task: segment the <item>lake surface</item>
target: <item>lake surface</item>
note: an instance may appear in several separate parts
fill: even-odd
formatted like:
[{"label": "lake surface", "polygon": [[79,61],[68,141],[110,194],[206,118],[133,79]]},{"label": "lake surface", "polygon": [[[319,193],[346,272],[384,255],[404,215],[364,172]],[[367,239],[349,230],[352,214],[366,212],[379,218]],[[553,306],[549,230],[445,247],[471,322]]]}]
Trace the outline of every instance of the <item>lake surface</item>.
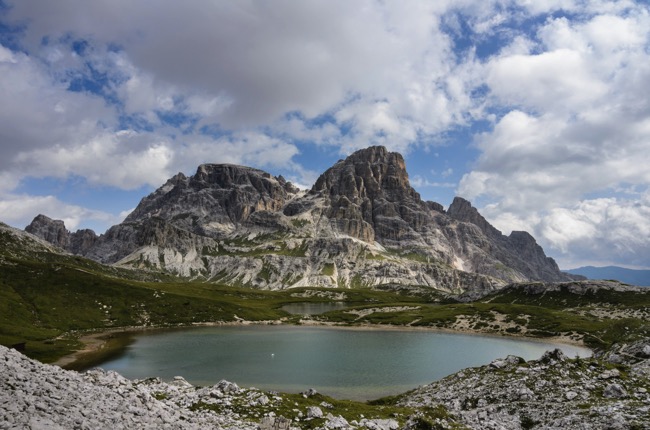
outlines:
[{"label": "lake surface", "polygon": [[[401,393],[444,377],[464,368],[488,364],[494,359],[513,354],[529,360],[538,358],[547,350],[559,347],[555,344],[505,338],[410,330],[374,330],[294,326],[202,327],[198,328],[148,332],[138,335],[122,356],[104,363],[98,367],[108,370],[114,370],[132,380],[158,376],[168,381],[179,374],[194,385],[209,386],[224,378],[241,386],[285,392],[300,392],[312,388],[322,393],[338,398],[365,400]],[[568,357],[588,356],[592,353],[588,349],[566,345],[558,345]]]}]

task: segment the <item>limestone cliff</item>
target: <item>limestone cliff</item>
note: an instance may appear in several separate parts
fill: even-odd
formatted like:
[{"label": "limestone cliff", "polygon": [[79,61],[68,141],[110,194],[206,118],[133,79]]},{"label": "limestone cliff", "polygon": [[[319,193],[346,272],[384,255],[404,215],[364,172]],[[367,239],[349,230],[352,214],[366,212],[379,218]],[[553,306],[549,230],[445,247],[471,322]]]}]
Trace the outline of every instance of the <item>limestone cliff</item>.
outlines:
[{"label": "limestone cliff", "polygon": [[54,220],[44,215],[38,214],[33,220],[24,230],[60,248],[76,254],[85,254],[95,243],[97,239],[97,235],[91,230],[85,229],[72,233],[67,230],[63,221],[59,220]]},{"label": "limestone cliff", "polygon": [[300,191],[284,179],[253,168],[232,165],[204,164],[190,177],[179,173],[142,201],[123,223],[113,227],[97,239],[73,248],[70,235],[62,224],[37,222],[30,228],[35,234],[71,251],[103,262],[138,268],[164,270],[182,276],[256,288],[277,289],[301,286],[352,287],[358,286],[399,285],[426,286],[456,294],[468,291],[481,294],[503,286],[508,283],[534,280],[559,281],[568,279],[528,233],[517,231],[506,237],[487,222],[469,202],[457,197],[447,211],[439,203],[423,201],[410,184],[403,156],[381,147],[371,147],[356,152],[324,172],[309,191]]}]

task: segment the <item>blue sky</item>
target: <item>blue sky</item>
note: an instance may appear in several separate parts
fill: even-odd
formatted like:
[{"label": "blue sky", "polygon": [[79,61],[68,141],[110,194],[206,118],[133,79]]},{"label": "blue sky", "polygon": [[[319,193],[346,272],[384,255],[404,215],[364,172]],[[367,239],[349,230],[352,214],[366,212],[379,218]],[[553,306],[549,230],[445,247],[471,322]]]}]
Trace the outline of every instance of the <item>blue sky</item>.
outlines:
[{"label": "blue sky", "polygon": [[258,167],[308,188],[323,170],[355,150],[379,144],[404,154],[412,184],[423,198],[448,206],[456,194],[469,199],[500,231],[528,230],[563,269],[587,264],[650,268],[650,79],[650,8],[645,1],[564,0],[330,1],[158,1],[108,0],[84,1],[0,0],[0,221],[23,229],[38,212],[65,221],[69,229],[88,228],[101,232],[120,221],[146,195],[179,171],[192,175],[200,163],[235,163]]}]

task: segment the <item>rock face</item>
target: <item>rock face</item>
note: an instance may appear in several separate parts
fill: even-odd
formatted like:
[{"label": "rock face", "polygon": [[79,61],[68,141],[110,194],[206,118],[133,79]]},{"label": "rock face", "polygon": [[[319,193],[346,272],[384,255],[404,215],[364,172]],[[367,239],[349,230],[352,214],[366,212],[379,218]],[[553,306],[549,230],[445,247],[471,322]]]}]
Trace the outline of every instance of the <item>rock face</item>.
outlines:
[{"label": "rock face", "polygon": [[24,230],[62,249],[67,250],[75,254],[83,255],[94,245],[97,240],[97,235],[91,230],[87,229],[79,230],[74,233],[70,233],[66,228],[63,221],[59,220],[54,220],[44,215],[38,214],[34,219]]},{"label": "rock face", "polygon": [[447,211],[438,203],[424,201],[410,185],[403,157],[382,147],[369,147],[338,162],[319,177],[310,191],[301,191],[281,177],[275,177],[263,171],[242,166],[207,164],[199,166],[195,174],[189,177],[179,173],[142,201],[123,223],[113,227],[97,239],[89,232],[69,233],[62,224],[39,216],[27,230],[72,252],[106,263],[135,268],[163,270],[182,276],[256,288],[277,289],[304,286],[344,287],[390,285],[396,284],[426,286],[455,294],[469,291],[480,295],[510,283],[533,280],[562,281],[572,279],[569,275],[561,273],[553,260],[547,257],[531,235],[517,231],[506,237],[493,227],[464,199],[456,198]]},{"label": "rock face", "polygon": [[125,223],[137,222],[155,217],[174,221],[174,225],[197,234],[219,238],[225,232],[230,232],[239,225],[246,222],[255,213],[264,211],[271,212],[281,211],[287,201],[300,191],[281,177],[274,177],[260,170],[240,166],[205,164],[198,167],[196,174],[188,178],[180,172],[152,194],[144,198],[133,212],[126,218]]},{"label": "rock face", "polygon": [[38,214],[34,219],[25,229],[25,231],[43,239],[63,249],[68,249],[70,246],[70,234],[66,228],[63,221],[59,220],[54,220],[44,215]]},{"label": "rock face", "polygon": [[426,221],[428,209],[416,191],[410,186],[404,160],[400,154],[390,153],[383,147],[374,147],[353,154],[345,160],[340,161],[319,177],[309,194],[322,196],[328,204],[324,214],[330,220],[335,231],[371,243],[376,240],[384,243],[391,242],[399,244],[400,240],[409,240],[415,231],[419,230]]}]

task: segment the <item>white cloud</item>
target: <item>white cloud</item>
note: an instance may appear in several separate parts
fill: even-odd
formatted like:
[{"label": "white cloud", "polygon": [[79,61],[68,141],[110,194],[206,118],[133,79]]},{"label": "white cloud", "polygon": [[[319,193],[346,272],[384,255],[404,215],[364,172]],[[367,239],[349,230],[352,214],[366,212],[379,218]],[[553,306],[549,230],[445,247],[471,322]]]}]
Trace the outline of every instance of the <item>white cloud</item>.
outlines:
[{"label": "white cloud", "polygon": [[486,63],[487,83],[494,98],[505,112],[491,130],[479,136],[476,142],[481,153],[472,170],[463,176],[458,191],[469,198],[487,201],[483,212],[503,232],[522,229],[534,232],[540,242],[569,266],[580,265],[575,255],[583,255],[582,263],[650,265],[647,258],[650,241],[644,216],[648,209],[647,199],[611,197],[620,189],[630,186],[644,190],[650,186],[650,150],[650,102],[640,89],[650,85],[650,25],[647,8],[638,7],[635,12],[617,16],[598,13],[587,19],[573,21],[566,18],[549,19],[525,44],[531,49],[506,49]]},{"label": "white cloud", "polygon": [[3,101],[0,105],[0,139],[3,143],[3,155],[0,159],[0,169],[8,169],[18,153],[45,146],[83,141],[92,136],[103,128],[100,122],[111,124],[115,121],[115,114],[105,106],[105,102],[101,97],[67,91],[66,86],[52,79],[40,63],[23,54],[12,53],[9,60],[0,61],[0,96]]},{"label": "white cloud", "polygon": [[[609,198],[586,200],[573,207],[553,209],[542,221],[537,228],[546,243],[560,251],[562,256],[567,259],[566,267],[588,264],[603,265],[623,263],[630,266],[647,266],[647,256],[650,251],[650,243],[647,238],[650,237],[650,207],[647,197],[641,201],[634,201]],[[575,255],[580,255],[580,261],[576,261]]]},{"label": "white cloud", "polygon": [[181,170],[192,171],[198,164],[207,163],[221,163],[240,164],[259,167],[292,167],[293,163],[292,159],[298,152],[298,147],[283,140],[253,131],[243,131],[229,136],[216,138],[189,136],[184,147],[176,152],[175,165],[182,166]]},{"label": "white cloud", "polygon": [[[25,25],[17,39],[21,52],[0,45],[0,137],[3,143],[0,165],[1,192],[9,194],[21,178],[82,176],[90,183],[127,188],[159,184],[177,171],[192,172],[200,162],[227,162],[281,168],[303,184],[312,183],[315,173],[294,161],[304,143],[337,147],[342,154],[376,143],[407,154],[415,147],[436,146],[448,135],[478,120],[492,125],[474,140],[481,154],[459,183],[459,194],[486,202],[486,213],[503,229],[529,227],[562,254],[582,248],[592,226],[615,225],[611,220],[597,221],[591,215],[616,212],[627,221],[603,240],[613,248],[621,244],[643,251],[643,245],[624,232],[637,221],[633,196],[626,200],[599,200],[626,186],[644,190],[650,185],[650,100],[645,89],[650,87],[650,14],[643,2],[594,0],[589,2],[565,0],[524,1],[502,0],[413,1],[406,7],[400,1],[341,1],[212,2],[160,0],[155,6],[126,0],[99,0],[91,2],[20,0],[3,12],[2,19]],[[102,91],[69,92],[68,87],[100,76]],[[414,174],[414,184],[448,186]],[[84,53],[70,49],[74,40],[85,40]],[[466,164],[457,163],[452,172],[461,173]]]},{"label": "white cloud", "polygon": [[25,228],[37,214],[44,214],[53,219],[63,220],[67,229],[73,231],[82,226],[99,226],[104,229],[111,225],[121,222],[124,219],[102,211],[92,210],[75,205],[66,204],[53,196],[4,195],[0,199],[0,220],[17,228]]},{"label": "white cloud", "polygon": [[552,110],[562,112],[566,110],[574,110],[590,105],[604,95],[607,89],[606,85],[595,76],[589,68],[588,63],[581,53],[568,49],[559,49],[535,55],[511,55],[494,59],[488,66],[488,73],[487,82],[491,89],[493,94],[504,103],[519,106],[525,106],[538,111]]},{"label": "white cloud", "polygon": [[158,136],[128,131],[119,131],[95,136],[82,144],[65,146],[61,145],[22,152],[15,158],[15,165],[19,168],[29,169],[34,177],[54,177],[65,178],[71,175],[79,175],[87,178],[90,184],[99,185],[103,184],[125,189],[133,189],[146,184],[157,186],[170,176],[170,164],[173,154],[168,142],[151,143]]}]

